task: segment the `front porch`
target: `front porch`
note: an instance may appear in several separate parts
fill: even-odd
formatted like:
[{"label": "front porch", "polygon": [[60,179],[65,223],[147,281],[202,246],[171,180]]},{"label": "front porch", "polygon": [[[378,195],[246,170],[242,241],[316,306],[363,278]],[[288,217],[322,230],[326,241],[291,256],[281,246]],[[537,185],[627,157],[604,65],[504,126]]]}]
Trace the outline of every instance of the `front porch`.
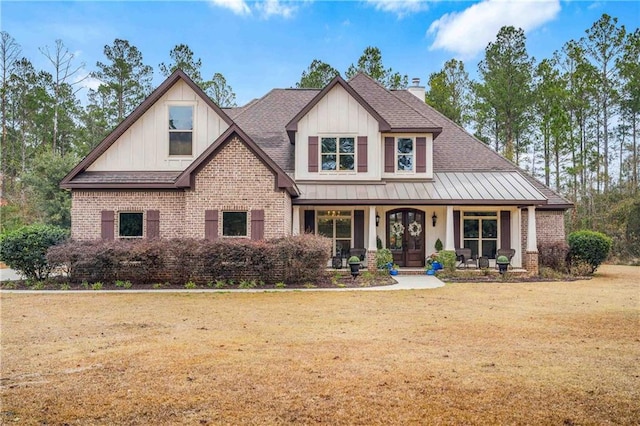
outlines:
[{"label": "front porch", "polygon": [[[379,249],[386,248],[391,251],[394,263],[406,274],[424,273],[425,260],[441,246],[443,250],[470,249],[475,258],[483,257],[488,259],[490,269],[494,269],[498,249],[513,248],[515,253],[511,261],[512,270],[527,270],[531,273],[537,273],[537,247],[535,206],[527,206],[526,211],[520,206],[462,206],[422,205],[414,206],[380,205],[358,206],[336,205],[303,206],[293,205],[292,231],[294,235],[306,232],[319,234],[333,239],[333,259],[340,259],[341,268],[347,267],[348,257],[354,254],[362,256],[364,267],[372,271],[376,269],[375,257]],[[525,215],[526,230],[521,229]]]}]

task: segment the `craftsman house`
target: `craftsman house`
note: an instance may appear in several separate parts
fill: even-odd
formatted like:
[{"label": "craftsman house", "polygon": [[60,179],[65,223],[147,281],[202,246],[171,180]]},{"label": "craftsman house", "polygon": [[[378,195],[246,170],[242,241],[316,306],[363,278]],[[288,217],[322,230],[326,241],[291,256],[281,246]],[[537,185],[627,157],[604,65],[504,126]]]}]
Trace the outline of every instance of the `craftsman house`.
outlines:
[{"label": "craftsman house", "polygon": [[62,180],[61,186],[72,191],[72,237],[76,239],[160,238],[236,238],[265,239],[312,231],[332,239],[334,256],[345,256],[351,252],[365,253],[371,267],[377,246],[390,248],[399,267],[421,267],[439,238],[446,249],[469,248],[475,256],[495,259],[498,248],[516,249],[511,265],[537,271],[537,244],[565,240],[563,213],[572,204],[513,165],[424,102],[424,89],[417,80],[408,90],[388,90],[361,72],[347,82],[338,76],[323,89],[276,89],[240,108],[220,109],[184,72],[176,71]]}]

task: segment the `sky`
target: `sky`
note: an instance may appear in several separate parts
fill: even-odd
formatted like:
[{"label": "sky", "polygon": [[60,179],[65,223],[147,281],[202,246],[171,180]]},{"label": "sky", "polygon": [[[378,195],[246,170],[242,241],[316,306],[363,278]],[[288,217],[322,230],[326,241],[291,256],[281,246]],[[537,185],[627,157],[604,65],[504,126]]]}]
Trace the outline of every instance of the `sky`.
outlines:
[{"label": "sky", "polygon": [[[482,0],[478,1],[370,0],[304,0],[290,1],[274,0],[126,1],[22,1],[0,0],[0,28],[10,34],[21,47],[23,56],[27,57],[37,69],[52,71],[52,66],[41,52],[60,39],[74,56],[74,64],[85,65],[76,76],[85,76],[96,69],[96,61],[106,61],[102,50],[117,38],[127,40],[141,51],[144,62],[154,68],[154,88],[164,80],[157,65],[170,62],[169,53],[174,46],[184,43],[202,60],[202,77],[209,80],[216,72],[222,73],[236,94],[237,103],[241,105],[264,95],[273,88],[295,87],[305,69],[316,59],[326,62],[344,74],[351,63],[356,63],[366,47],[375,46],[381,50],[384,66],[411,78],[418,77],[425,86],[430,74],[439,71],[447,60],[455,58],[463,61],[471,77],[476,78],[478,64],[488,43],[494,40],[501,26],[510,25],[525,30],[528,53],[538,60],[549,57],[569,40],[579,40],[604,12],[616,18],[631,31],[640,26],[640,1]],[[79,84],[95,88],[98,82],[89,78]]]}]

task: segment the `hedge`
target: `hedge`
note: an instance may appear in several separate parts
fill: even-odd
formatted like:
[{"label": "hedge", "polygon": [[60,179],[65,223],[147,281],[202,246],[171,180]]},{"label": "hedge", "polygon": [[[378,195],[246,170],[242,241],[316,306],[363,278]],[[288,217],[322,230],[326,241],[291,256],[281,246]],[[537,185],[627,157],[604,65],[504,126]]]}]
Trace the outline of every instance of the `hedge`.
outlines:
[{"label": "hedge", "polygon": [[576,260],[584,262],[591,266],[591,273],[595,272],[599,265],[607,259],[612,246],[612,239],[606,235],[598,232],[587,230],[582,230],[571,233],[568,238],[569,250],[569,255],[572,261]]},{"label": "hedge", "polygon": [[327,264],[331,254],[331,241],[326,238],[307,234],[265,241],[253,241],[241,239],[224,239],[212,241],[190,239],[158,240],[80,241],[70,241],[65,244],[51,248],[46,256],[50,262],[64,265],[71,282],[89,281],[112,282],[119,280],[147,284],[168,282],[180,285],[190,281],[202,284],[219,280],[261,280],[268,284],[283,282],[290,284],[302,284],[315,281],[325,276]]}]

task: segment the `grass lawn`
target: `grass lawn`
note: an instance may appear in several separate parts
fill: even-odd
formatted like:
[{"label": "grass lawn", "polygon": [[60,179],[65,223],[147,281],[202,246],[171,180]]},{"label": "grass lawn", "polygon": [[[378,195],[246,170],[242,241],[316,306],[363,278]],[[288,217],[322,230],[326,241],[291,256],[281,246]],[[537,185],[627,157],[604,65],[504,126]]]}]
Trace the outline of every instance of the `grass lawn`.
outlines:
[{"label": "grass lawn", "polygon": [[1,393],[0,424],[121,424],[132,425],[165,424],[543,424],[569,425],[637,424],[640,417],[640,267],[605,266],[589,281],[513,284],[451,284],[434,290],[379,292],[163,293],[137,294],[95,293],[69,294],[1,294]]}]

